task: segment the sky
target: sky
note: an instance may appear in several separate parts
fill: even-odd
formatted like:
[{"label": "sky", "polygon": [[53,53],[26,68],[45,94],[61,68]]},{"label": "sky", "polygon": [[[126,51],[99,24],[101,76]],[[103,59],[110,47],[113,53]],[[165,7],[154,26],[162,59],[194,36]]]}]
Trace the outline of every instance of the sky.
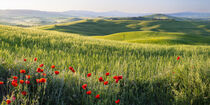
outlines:
[{"label": "sky", "polygon": [[210,0],[0,0],[0,9],[29,9],[33,10],[52,11],[57,11],[62,12],[60,11],[75,10],[84,10],[100,12],[109,11],[119,11],[133,13],[165,13],[186,12],[210,12]]}]

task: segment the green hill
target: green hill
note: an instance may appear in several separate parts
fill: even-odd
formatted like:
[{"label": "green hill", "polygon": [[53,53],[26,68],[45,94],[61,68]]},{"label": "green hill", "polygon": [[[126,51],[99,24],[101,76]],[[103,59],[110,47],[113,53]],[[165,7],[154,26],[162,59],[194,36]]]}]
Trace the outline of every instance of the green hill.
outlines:
[{"label": "green hill", "polygon": [[[69,105],[69,104],[76,105],[115,105],[114,101],[120,98],[120,104],[125,105],[150,105],[165,104],[163,105],[182,104],[189,104],[204,105],[209,103],[208,98],[209,94],[208,94],[210,85],[209,82],[209,76],[210,60],[209,56],[210,48],[209,46],[187,46],[181,45],[167,46],[125,43],[91,38],[82,36],[75,34],[71,34],[52,31],[48,31],[36,29],[30,29],[7,26],[0,25],[0,81],[6,81],[6,77],[17,75],[20,69],[25,69],[31,72],[32,78],[33,79],[37,77],[37,73],[34,73],[39,64],[44,64],[44,71],[48,76],[52,74],[52,78],[47,80],[46,90],[40,96],[29,92],[30,96],[24,97],[17,97],[18,102],[19,101],[23,100],[28,103],[37,102],[41,104]],[[84,84],[88,84],[87,89],[92,91],[91,95],[87,96],[85,92],[87,92],[80,87]],[[109,81],[109,85],[105,86],[97,80],[102,76],[105,80]],[[122,75],[123,79],[116,83],[112,77],[116,75]],[[52,72],[51,65],[55,65],[55,69],[60,71],[60,75],[54,75]],[[77,72],[74,74],[68,70],[68,66],[73,66]],[[146,32],[143,34],[147,37],[157,33],[151,32]],[[100,101],[95,99],[96,93],[101,95]],[[109,72],[111,76],[105,77],[105,72]],[[92,76],[88,78],[86,77],[87,73],[92,73]],[[38,60],[34,63],[33,59],[37,56]],[[182,58],[178,61],[176,59],[179,55]],[[0,93],[0,100],[2,100],[2,90]],[[165,33],[169,35],[173,37],[173,33]],[[23,62],[23,58],[27,58],[27,62]],[[184,34],[180,33],[180,37]],[[160,38],[163,33],[159,35]]]},{"label": "green hill", "polygon": [[[96,38],[103,38],[107,39],[125,41],[129,42],[142,43],[158,43],[179,44],[209,44],[210,40],[209,41],[210,31],[210,26],[209,22],[199,22],[187,21],[165,20],[113,20],[93,19],[88,19],[90,20],[85,20],[69,23],[64,24],[52,25],[40,27],[41,29],[50,30],[61,31],[59,32],[75,33],[90,36],[96,36]],[[122,36],[126,36],[124,37],[122,39]],[[114,38],[117,37],[119,38]]]},{"label": "green hill", "polygon": [[132,32],[123,32],[109,35],[103,36],[93,36],[96,38],[106,39],[120,41],[135,43],[144,43],[161,44],[182,44],[197,45],[195,44],[202,45],[210,45],[210,36],[191,35],[188,35],[184,33],[174,32],[163,32],[145,31],[134,31]]},{"label": "green hill", "polygon": [[[154,15],[150,15],[144,16],[144,18],[151,19],[164,20],[178,20],[180,21],[183,20],[181,21],[185,20],[185,18],[183,18],[175,17],[163,14],[152,14]],[[186,19],[186,20],[187,20],[188,19]]]}]

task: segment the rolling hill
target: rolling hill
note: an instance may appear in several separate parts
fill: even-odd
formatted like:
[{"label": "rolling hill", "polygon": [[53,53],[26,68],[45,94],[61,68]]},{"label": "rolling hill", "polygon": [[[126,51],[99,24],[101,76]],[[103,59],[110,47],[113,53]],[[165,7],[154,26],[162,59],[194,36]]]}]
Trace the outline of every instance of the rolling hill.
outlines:
[{"label": "rolling hill", "polygon": [[[16,101],[12,103],[25,103],[30,104],[35,102],[44,105],[60,105],[62,102],[62,105],[116,105],[115,100],[119,99],[121,105],[177,105],[181,104],[185,105],[189,104],[202,105],[209,105],[209,99],[208,101],[210,85],[209,82],[209,74],[210,60],[209,56],[210,48],[209,46],[194,45],[175,45],[171,46],[167,45],[138,44],[130,43],[126,43],[93,38],[74,34],[31,28],[24,28],[0,25],[0,81],[6,82],[10,86],[3,88],[7,84],[0,85],[0,98],[0,102],[5,103],[3,96],[10,97],[11,90],[18,89],[12,95],[17,93]],[[20,87],[16,88],[12,88],[10,84],[11,79],[5,79],[19,74],[19,70],[24,69],[31,75],[31,85],[23,85],[19,84]],[[40,64],[44,64],[43,69],[47,76],[45,77],[35,71]],[[165,32],[157,33],[159,32],[148,32],[144,37],[155,36],[157,35],[161,38]],[[29,95],[25,97],[19,94],[21,86],[25,86]],[[36,78],[47,78],[47,84],[36,84]],[[109,81],[109,85],[105,85],[99,81],[98,77],[103,77],[105,81]],[[112,78],[117,75],[124,77],[118,83]],[[38,90],[42,90],[45,92],[36,92],[32,86],[44,87],[45,88],[36,89]],[[72,73],[67,67],[72,66],[76,72]],[[87,84],[87,90],[82,89],[83,84]],[[89,90],[93,91],[90,96],[85,93]],[[100,94],[101,98],[96,100],[95,95]],[[59,75],[54,74],[55,70],[61,71]],[[87,77],[87,73],[92,73],[92,77]],[[173,36],[173,33],[165,33],[169,36]],[[51,65],[55,65],[55,69],[51,69]],[[20,74],[20,78],[24,77],[24,74]],[[104,75],[109,72],[109,76]],[[34,61],[35,56],[38,60]],[[176,60],[179,55],[180,59]],[[180,36],[184,35],[180,32]],[[23,59],[27,59],[27,61],[23,61]],[[123,24],[121,23],[113,23],[116,24]],[[4,93],[8,91],[8,94]]]},{"label": "rolling hill", "polygon": [[[164,14],[166,15],[160,14],[153,14],[152,16],[152,13],[129,13],[118,11],[98,12],[88,11],[76,10],[72,10],[61,12],[40,11],[38,10],[27,10],[16,9],[12,10],[0,10],[0,24],[12,25],[25,26],[29,27],[30,26],[50,25],[51,24],[58,24],[61,22],[57,22],[61,20],[66,22],[70,22],[72,21],[64,21],[70,18],[95,18],[99,17],[108,18],[112,17],[113,18],[118,18],[123,17],[128,19],[129,18],[141,17],[141,19],[145,17],[149,17],[147,19],[152,17],[158,19],[162,18],[163,19],[171,18],[174,19],[181,20],[208,21],[210,20],[210,16],[209,13],[198,13],[190,12],[178,13]],[[146,16],[146,15],[150,15],[151,16]]]},{"label": "rolling hill", "polygon": [[[39,27],[40,29],[49,30],[53,30],[63,32],[71,33],[75,33],[88,36],[96,36],[95,38],[102,38],[113,40],[117,40],[130,42],[139,43],[158,43],[162,41],[167,43],[165,44],[209,44],[210,40],[209,38],[210,36],[210,26],[209,22],[204,22],[182,21],[178,21],[169,19],[153,20],[115,20],[93,19],[87,19],[89,20],[85,20],[68,23],[62,24],[52,25]],[[122,36],[126,36],[124,37],[122,39]],[[132,40],[129,38],[132,37]],[[151,35],[148,34],[153,34]],[[114,37],[119,37],[117,38]]]}]

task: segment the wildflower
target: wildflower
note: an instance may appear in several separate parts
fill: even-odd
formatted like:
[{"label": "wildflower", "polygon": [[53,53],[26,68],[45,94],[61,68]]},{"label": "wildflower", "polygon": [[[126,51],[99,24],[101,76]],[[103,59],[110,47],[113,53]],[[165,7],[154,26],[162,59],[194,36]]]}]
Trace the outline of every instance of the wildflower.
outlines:
[{"label": "wildflower", "polygon": [[118,79],[118,76],[115,76],[112,78],[117,79]]},{"label": "wildflower", "polygon": [[19,78],[17,76],[13,76],[13,80],[14,78],[15,80]]},{"label": "wildflower", "polygon": [[119,79],[116,79],[115,82],[118,83],[119,81]]},{"label": "wildflower", "polygon": [[179,55],[177,58],[177,62],[180,58],[180,57]]},{"label": "wildflower", "polygon": [[26,84],[30,84],[30,81],[26,80],[25,83]]},{"label": "wildflower", "polygon": [[101,82],[103,82],[104,81],[102,77],[100,77],[99,80]]},{"label": "wildflower", "polygon": [[88,72],[87,77],[90,77],[91,75],[91,73],[89,73]]},{"label": "wildflower", "polygon": [[117,104],[119,104],[120,100],[119,99],[114,102]]},{"label": "wildflower", "polygon": [[112,77],[114,78],[116,83],[120,82],[118,81],[124,78],[123,77],[123,76],[116,76]]},{"label": "wildflower", "polygon": [[55,68],[55,65],[52,65],[51,67],[52,69]]},{"label": "wildflower", "polygon": [[106,76],[109,76],[111,74],[108,72],[107,71]]},{"label": "wildflower", "polygon": [[40,72],[44,72],[44,69],[41,69]]},{"label": "wildflower", "polygon": [[18,85],[18,83],[14,82],[10,83],[13,85],[11,86],[17,87]]},{"label": "wildflower", "polygon": [[70,70],[74,70],[73,67],[70,66],[69,68]]},{"label": "wildflower", "polygon": [[42,67],[45,65],[43,64],[38,65],[41,67]]},{"label": "wildflower", "polygon": [[29,79],[30,79],[30,75],[26,75],[26,78]]},{"label": "wildflower", "polygon": [[118,78],[119,80],[123,78],[123,76],[118,76]]},{"label": "wildflower", "polygon": [[86,93],[87,95],[91,95],[91,91],[87,91]]},{"label": "wildflower", "polygon": [[74,68],[70,66],[69,69],[70,70],[74,73],[75,73],[75,72]]},{"label": "wildflower", "polygon": [[25,95],[26,97],[27,93],[26,91],[22,91],[21,93],[24,97]]},{"label": "wildflower", "polygon": [[8,98],[6,101],[6,104],[10,104],[11,102],[10,98],[9,100]]},{"label": "wildflower", "polygon": [[16,80],[13,80],[11,81],[16,83],[19,82],[15,79]]},{"label": "wildflower", "polygon": [[34,61],[37,61],[37,58],[34,58]]},{"label": "wildflower", "polygon": [[4,82],[2,81],[0,81],[0,85],[4,84]]},{"label": "wildflower", "polygon": [[59,71],[57,71],[53,72],[57,75],[59,74]]},{"label": "wildflower", "polygon": [[82,84],[82,88],[85,89],[86,89],[87,85],[88,84],[84,84],[83,86]]},{"label": "wildflower", "polygon": [[20,84],[23,84],[24,82],[24,80],[20,80]]},{"label": "wildflower", "polygon": [[41,68],[37,68],[37,71],[38,73],[41,72]]},{"label": "wildflower", "polygon": [[174,74],[175,74],[175,72],[171,72]]},{"label": "wildflower", "polygon": [[107,85],[108,83],[108,81],[106,81],[105,80],[104,85]]},{"label": "wildflower", "polygon": [[24,59],[24,61],[27,61],[27,59]]},{"label": "wildflower", "polygon": [[44,76],[46,76],[46,73],[41,74]]},{"label": "wildflower", "polygon": [[73,73],[75,73],[75,70],[72,70]]},{"label": "wildflower", "polygon": [[36,82],[39,83],[40,83],[40,79],[36,79]]},{"label": "wildflower", "polygon": [[42,78],[38,81],[41,83],[45,83],[46,81],[46,79],[44,78]]},{"label": "wildflower", "polygon": [[97,99],[101,98],[100,97],[100,95],[98,94],[94,97]]},{"label": "wildflower", "polygon": [[20,73],[26,73],[26,71],[24,70],[20,70]]},{"label": "wildflower", "polygon": [[16,99],[15,95],[14,97],[13,95],[12,100],[15,101]]}]

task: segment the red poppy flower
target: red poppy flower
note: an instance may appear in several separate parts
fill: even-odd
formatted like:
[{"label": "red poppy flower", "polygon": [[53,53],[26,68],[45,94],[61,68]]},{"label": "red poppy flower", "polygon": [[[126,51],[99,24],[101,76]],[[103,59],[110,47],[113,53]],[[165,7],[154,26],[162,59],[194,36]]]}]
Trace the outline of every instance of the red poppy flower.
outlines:
[{"label": "red poppy flower", "polygon": [[117,79],[118,79],[118,76],[115,76],[112,78]]},{"label": "red poppy flower", "polygon": [[18,83],[14,82],[10,83],[13,85],[11,86],[17,87],[18,85]]},{"label": "red poppy flower", "polygon": [[119,99],[114,102],[117,104],[119,104],[120,100]]},{"label": "red poppy flower", "polygon": [[24,59],[24,61],[27,61],[27,59]]},{"label": "red poppy flower", "polygon": [[34,61],[37,61],[37,58],[34,58]]},{"label": "red poppy flower", "polygon": [[38,65],[41,67],[42,67],[45,65],[43,64]]},{"label": "red poppy flower", "polygon": [[70,70],[74,70],[73,67],[70,66],[69,68]]},{"label": "red poppy flower", "polygon": [[27,93],[26,91],[22,91],[21,93],[24,97],[25,95],[26,97]]},{"label": "red poppy flower", "polygon": [[13,76],[13,79],[18,79],[18,77],[17,76]]},{"label": "red poppy flower", "polygon": [[97,99],[101,98],[100,97],[100,95],[98,94],[94,97]]},{"label": "red poppy flower", "polygon": [[74,73],[75,73],[75,72],[74,68],[70,66],[69,69],[70,70]]},{"label": "red poppy flower", "polygon": [[41,68],[37,68],[37,71],[38,73],[41,72]]},{"label": "red poppy flower", "polygon": [[73,73],[75,73],[75,70],[72,70]]},{"label": "red poppy flower", "polygon": [[23,84],[24,82],[24,80],[20,80],[20,84]]},{"label": "red poppy flower", "polygon": [[4,84],[4,82],[2,81],[0,81],[0,85]]},{"label": "red poppy flower", "polygon": [[26,84],[30,84],[30,81],[26,80],[25,83]]},{"label": "red poppy flower", "polygon": [[15,79],[16,80],[13,80],[11,81],[16,83],[19,82]]},{"label": "red poppy flower", "polygon": [[59,71],[57,71],[53,72],[57,75],[59,74]]},{"label": "red poppy flower", "polygon": [[55,65],[52,65],[51,67],[52,69],[55,68]]},{"label": "red poppy flower", "polygon": [[87,91],[86,93],[87,95],[91,95],[91,91]]},{"label": "red poppy flower", "polygon": [[44,72],[44,69],[41,69],[40,72]]},{"label": "red poppy flower", "polygon": [[111,74],[108,72],[107,71],[106,76],[109,76]]},{"label": "red poppy flower", "polygon": [[26,71],[24,70],[20,70],[20,73],[26,73]]},{"label": "red poppy flower", "polygon": [[108,83],[108,81],[106,81],[105,80],[104,85],[107,85]]},{"label": "red poppy flower", "polygon": [[118,76],[118,78],[119,80],[123,78],[123,76]]},{"label": "red poppy flower", "polygon": [[99,80],[101,82],[103,82],[104,81],[102,77],[100,77]]},{"label": "red poppy flower", "polygon": [[12,100],[15,101],[16,99],[15,95],[14,97],[13,95]]},{"label": "red poppy flower", "polygon": [[26,75],[26,78],[29,79],[30,79],[30,75]]},{"label": "red poppy flower", "polygon": [[181,58],[178,56],[177,59],[177,61]]},{"label": "red poppy flower", "polygon": [[10,98],[9,100],[8,98],[6,101],[6,104],[10,104],[11,102]]},{"label": "red poppy flower", "polygon": [[41,78],[39,82],[44,83],[46,82],[46,79],[45,78]]},{"label": "red poppy flower", "polygon": [[119,79],[116,79],[115,82],[118,83],[119,81]]},{"label": "red poppy flower", "polygon": [[40,79],[36,79],[36,82],[39,83],[40,83]]},{"label": "red poppy flower", "polygon": [[46,74],[44,73],[41,75],[46,76]]},{"label": "red poppy flower", "polygon": [[84,84],[83,86],[82,84],[82,88],[85,89],[86,89],[87,85],[88,84]]},{"label": "red poppy flower", "polygon": [[89,73],[88,72],[87,77],[90,77],[91,75],[91,73]]}]

